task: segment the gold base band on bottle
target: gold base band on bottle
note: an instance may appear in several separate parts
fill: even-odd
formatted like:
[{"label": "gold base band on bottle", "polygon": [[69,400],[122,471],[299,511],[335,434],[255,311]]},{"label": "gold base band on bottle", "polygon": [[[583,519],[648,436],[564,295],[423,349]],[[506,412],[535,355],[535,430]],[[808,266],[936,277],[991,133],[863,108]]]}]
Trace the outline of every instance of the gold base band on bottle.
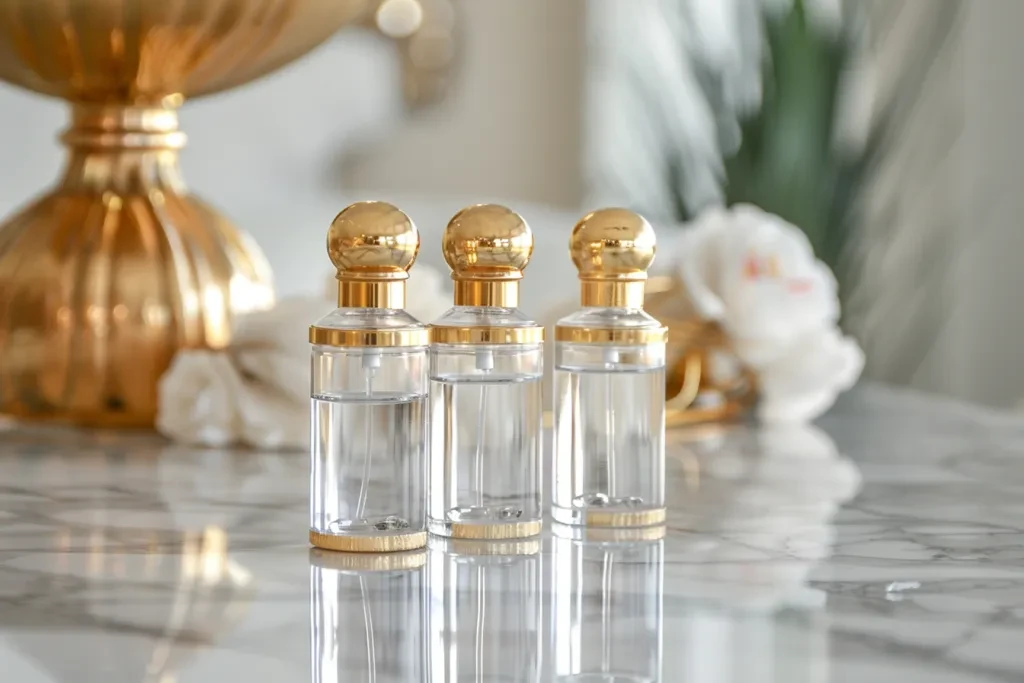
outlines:
[{"label": "gold base band on bottle", "polygon": [[538,344],[544,341],[544,328],[540,326],[528,326],[512,327],[506,326],[484,327],[463,327],[429,326],[429,341],[433,344]]},{"label": "gold base band on bottle", "polygon": [[382,553],[353,553],[333,551],[315,547],[310,550],[310,563],[317,567],[341,571],[372,572],[383,572],[414,570],[426,565],[426,551],[421,549],[404,552]]},{"label": "gold base band on bottle", "polygon": [[427,532],[423,531],[404,534],[400,534],[376,536],[345,536],[330,534],[324,534],[310,529],[309,540],[312,545],[322,549],[345,552],[364,553],[386,553],[413,550],[425,547],[427,542]]},{"label": "gold base band on bottle", "polygon": [[537,521],[489,524],[474,524],[452,523],[449,526],[451,538],[470,540],[502,540],[533,537],[541,533],[542,527],[542,521]]},{"label": "gold base band on bottle", "polygon": [[371,330],[324,328],[311,326],[309,332],[309,343],[317,345],[344,347],[409,347],[426,346],[429,342],[429,336],[427,328],[416,328]]},{"label": "gold base band on bottle", "polygon": [[338,306],[344,308],[366,308],[401,309],[405,308],[406,290],[405,278],[392,280],[362,280],[338,279]]},{"label": "gold base band on bottle", "polygon": [[605,528],[622,527],[642,527],[663,524],[666,518],[666,512],[665,508],[623,512],[593,510],[586,510],[583,523],[588,527],[601,527]]},{"label": "gold base band on bottle", "polygon": [[668,338],[668,327],[659,327],[634,329],[626,328],[598,328],[563,326],[555,326],[555,341],[560,342],[567,342],[592,344],[648,345],[646,344],[666,343]]},{"label": "gold base band on bottle", "polygon": [[513,308],[517,307],[519,303],[519,279],[522,275],[517,273],[518,277],[514,279],[493,280],[479,279],[472,279],[456,280],[454,287],[454,305],[459,306],[477,306]]},{"label": "gold base band on bottle", "polygon": [[623,279],[581,280],[581,304],[586,307],[609,307],[642,309],[644,304],[646,274],[641,274],[643,279],[635,279],[627,280]]}]

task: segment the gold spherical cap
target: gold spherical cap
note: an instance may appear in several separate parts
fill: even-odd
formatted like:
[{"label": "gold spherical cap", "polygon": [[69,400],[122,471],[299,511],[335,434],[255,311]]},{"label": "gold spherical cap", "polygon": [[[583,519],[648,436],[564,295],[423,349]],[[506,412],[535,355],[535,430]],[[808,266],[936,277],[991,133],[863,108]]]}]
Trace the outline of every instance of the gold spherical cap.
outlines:
[{"label": "gold spherical cap", "polygon": [[485,280],[498,281],[519,280],[532,255],[533,245],[533,235],[526,221],[517,213],[503,206],[491,204],[469,206],[456,214],[447,225],[443,239],[443,255],[451,270],[453,280]]},{"label": "gold spherical cap", "polygon": [[647,277],[646,273],[655,256],[656,244],[655,233],[649,222],[639,214],[621,208],[609,208],[592,212],[580,220],[573,229],[570,241],[570,254],[582,280],[644,281]]},{"label": "gold spherical cap", "polygon": [[329,257],[336,268],[338,280],[376,280],[385,281],[404,280],[408,278],[408,271],[416,260],[420,243],[419,233],[412,220],[402,211],[389,203],[377,201],[367,201],[352,204],[340,212],[332,222],[327,235],[327,249]]}]

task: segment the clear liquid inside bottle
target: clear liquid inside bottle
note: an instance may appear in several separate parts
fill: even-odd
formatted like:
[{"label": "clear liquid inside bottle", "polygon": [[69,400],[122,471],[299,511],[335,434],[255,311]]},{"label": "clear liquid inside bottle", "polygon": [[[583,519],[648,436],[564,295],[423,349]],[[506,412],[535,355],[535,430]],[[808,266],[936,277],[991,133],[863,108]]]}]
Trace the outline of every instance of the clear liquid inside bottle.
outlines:
[{"label": "clear liquid inside bottle", "polygon": [[[556,344],[555,391],[555,437],[553,463],[552,518],[562,524],[604,526],[644,526],[664,522],[664,493],[665,347],[664,343],[624,345],[560,342]],[[614,314],[621,309],[602,309],[611,313],[602,317],[589,308],[584,315],[573,316],[560,322],[602,328],[660,326],[654,319],[638,310],[634,315]]]},{"label": "clear liquid inside bottle", "polygon": [[543,397],[542,374],[542,351],[541,344],[436,344],[431,347],[429,391],[430,401],[430,455],[428,501],[428,530],[438,535],[482,539],[519,538],[541,532],[540,481]]},{"label": "clear liquid inside bottle", "polygon": [[[426,347],[344,347],[314,346],[312,358],[310,520],[314,543],[328,549],[386,551],[422,546],[425,541],[426,393],[425,379]],[[395,540],[401,536],[418,536],[416,542]]]}]

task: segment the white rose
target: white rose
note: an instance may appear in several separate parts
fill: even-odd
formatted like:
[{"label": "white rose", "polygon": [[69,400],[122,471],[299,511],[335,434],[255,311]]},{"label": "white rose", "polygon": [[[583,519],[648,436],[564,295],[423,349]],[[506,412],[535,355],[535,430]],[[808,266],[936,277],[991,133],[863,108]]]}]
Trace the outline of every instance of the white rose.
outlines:
[{"label": "white rose", "polygon": [[758,374],[763,402],[761,417],[767,421],[809,420],[818,416],[833,403],[836,395],[854,384],[863,367],[863,357],[855,341],[842,337],[836,326],[840,314],[836,280],[829,269],[816,258],[804,232],[778,217],[747,204],[728,209],[714,208],[700,216],[679,243],[678,273],[699,316],[722,325],[741,361]]},{"label": "white rose", "polygon": [[758,414],[763,421],[772,423],[810,421],[824,413],[834,402],[837,394],[852,387],[864,367],[864,355],[857,343],[849,337],[843,337],[836,328],[831,328],[806,336],[794,344],[788,354],[760,369],[759,379],[761,392]]}]

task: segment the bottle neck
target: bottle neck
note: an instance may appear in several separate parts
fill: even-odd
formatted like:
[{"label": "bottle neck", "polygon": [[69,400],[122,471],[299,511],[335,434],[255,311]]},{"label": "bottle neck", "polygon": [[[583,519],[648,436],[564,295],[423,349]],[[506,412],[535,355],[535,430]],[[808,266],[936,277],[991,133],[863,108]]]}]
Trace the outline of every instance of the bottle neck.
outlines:
[{"label": "bottle neck", "polygon": [[392,309],[404,309],[406,296],[406,282],[402,280],[379,281],[355,280],[338,280],[338,308],[369,308]]},{"label": "bottle neck", "polygon": [[519,282],[515,280],[456,280],[454,290],[454,306],[514,308],[518,307],[519,299]]},{"label": "bottle neck", "polygon": [[636,281],[582,280],[581,285],[581,305],[584,307],[642,309],[644,304],[645,281]]}]

